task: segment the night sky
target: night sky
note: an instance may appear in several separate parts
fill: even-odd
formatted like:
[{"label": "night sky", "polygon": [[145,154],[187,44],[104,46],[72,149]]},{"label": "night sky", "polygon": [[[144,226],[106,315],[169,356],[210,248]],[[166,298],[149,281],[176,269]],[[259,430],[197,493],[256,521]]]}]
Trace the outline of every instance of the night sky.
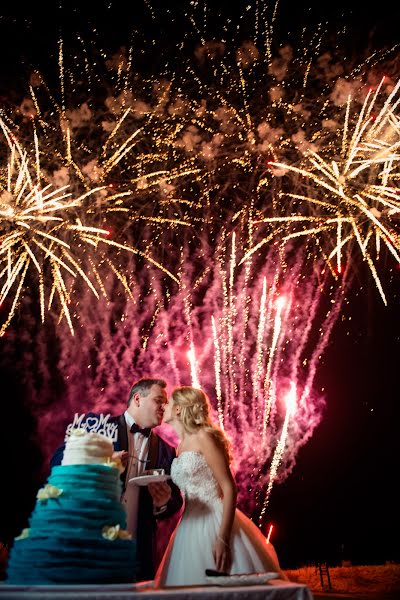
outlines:
[{"label": "night sky", "polygon": [[[400,560],[399,548],[398,493],[395,488],[399,468],[398,437],[400,412],[398,389],[400,337],[399,303],[400,272],[389,258],[380,266],[389,306],[384,306],[368,271],[362,263],[357,266],[351,291],[343,310],[344,319],[338,320],[318,371],[317,385],[325,390],[327,401],[324,417],[311,439],[300,451],[293,471],[286,481],[273,489],[269,509],[275,529],[272,538],[284,568],[298,566],[307,562],[328,560],[334,563],[344,559],[360,564]],[[57,40],[61,32],[65,39],[77,31],[86,37],[95,27],[97,38],[107,50],[128,44],[132,27],[141,30],[144,39],[154,35],[154,24],[147,11],[135,1],[122,12],[119,7],[127,2],[97,2],[95,8],[83,1],[77,9],[68,1],[68,8],[52,7],[49,13],[38,3],[12,8],[0,15],[0,98],[19,95],[31,66],[42,65],[56,76],[57,60]],[[3,460],[2,495],[5,505],[0,516],[0,541],[9,542],[24,527],[33,505],[37,489],[46,477],[47,460],[36,432],[36,422],[30,410],[30,400],[25,383],[25,375],[33,363],[23,366],[26,320],[17,315],[11,326],[16,336],[15,353],[21,360],[11,364],[0,341],[0,360],[2,415],[0,430]],[[294,3],[287,1],[280,6],[279,35],[291,37],[290,32],[300,20],[308,24],[324,20],[333,23],[349,23],[349,52],[352,56],[368,44],[383,45],[395,43],[400,14],[395,15],[388,2],[380,2],[372,12],[351,2],[328,3]],[[167,53],[174,45],[174,32],[184,24],[178,9],[172,21],[165,20],[164,29],[158,31],[160,47],[155,50],[152,64],[142,64],[143,70],[157,70],[161,46]],[[215,3],[224,14],[232,13],[232,21],[237,17],[238,7],[232,3]],[[41,325],[29,323],[29,338],[33,338]],[[63,393],[61,381],[54,389],[55,394]],[[40,409],[44,415],[51,408],[45,403]],[[210,19],[210,37],[216,35]]]}]

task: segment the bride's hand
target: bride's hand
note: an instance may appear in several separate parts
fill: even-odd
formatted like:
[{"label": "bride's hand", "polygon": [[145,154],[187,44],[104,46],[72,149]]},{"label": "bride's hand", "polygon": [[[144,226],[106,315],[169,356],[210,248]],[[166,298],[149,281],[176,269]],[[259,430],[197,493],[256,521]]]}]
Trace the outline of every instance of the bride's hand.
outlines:
[{"label": "bride's hand", "polygon": [[214,546],[213,550],[213,554],[217,571],[228,573],[230,569],[232,560],[230,545],[226,542],[220,537],[217,537]]}]

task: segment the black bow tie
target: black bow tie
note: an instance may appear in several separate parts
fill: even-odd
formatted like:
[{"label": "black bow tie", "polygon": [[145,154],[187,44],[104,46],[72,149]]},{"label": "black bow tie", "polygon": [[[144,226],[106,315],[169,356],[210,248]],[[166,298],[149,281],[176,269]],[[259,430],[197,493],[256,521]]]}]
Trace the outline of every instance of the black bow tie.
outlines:
[{"label": "black bow tie", "polygon": [[150,427],[146,428],[140,428],[138,424],[134,423],[133,423],[130,429],[130,432],[134,434],[137,433],[139,433],[146,437],[149,437],[151,430],[151,428]]}]

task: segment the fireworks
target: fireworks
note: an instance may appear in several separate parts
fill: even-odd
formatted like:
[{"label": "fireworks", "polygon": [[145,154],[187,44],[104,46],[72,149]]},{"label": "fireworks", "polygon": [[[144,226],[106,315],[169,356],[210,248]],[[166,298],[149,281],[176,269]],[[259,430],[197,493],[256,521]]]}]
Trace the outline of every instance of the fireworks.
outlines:
[{"label": "fireworks", "polygon": [[[97,291],[71,251],[71,245],[66,239],[73,240],[72,246],[77,245],[73,237],[78,237],[81,242],[97,243],[109,232],[96,228],[83,226],[77,218],[74,224],[71,214],[81,203],[84,196],[71,200],[71,193],[67,192],[67,186],[54,189],[50,184],[42,188],[40,180],[40,168],[37,164],[37,179],[32,178],[29,161],[17,141],[13,141],[9,129],[1,122],[2,129],[8,143],[10,157],[6,168],[2,174],[3,191],[0,197],[1,243],[0,255],[2,268],[0,278],[4,281],[1,291],[1,304],[14,285],[16,289],[13,301],[5,321],[0,331],[1,336],[9,324],[19,301],[30,270],[36,271],[38,276],[40,305],[42,320],[44,319],[45,305],[50,308],[57,293],[63,312],[72,330],[72,325],[68,306],[69,300],[69,292],[64,273],[74,277],[79,274],[97,297]],[[51,283],[49,297],[45,298],[44,277],[50,277]]]},{"label": "fireworks", "polygon": [[[2,284],[0,299],[2,304],[14,289],[12,304],[0,331],[0,336],[4,334],[22,297],[25,286],[34,285],[38,287],[41,320],[44,321],[46,310],[50,310],[57,296],[61,306],[60,320],[65,316],[72,334],[74,330],[69,307],[75,278],[80,277],[97,298],[104,289],[102,278],[94,261],[89,258],[91,270],[87,270],[85,253],[96,254],[100,244],[146,256],[135,249],[108,239],[110,232],[106,229],[83,224],[80,217],[84,212],[84,202],[92,196],[102,192],[107,186],[98,186],[74,198],[67,185],[55,188],[50,184],[42,186],[42,176],[38,151],[34,167],[30,163],[27,155],[4,122],[0,120],[0,124],[8,145],[9,155],[7,166],[2,173],[2,182],[3,191],[0,196],[0,280]],[[131,294],[126,278],[102,251],[101,256],[109,265],[123,285],[127,293]],[[147,256],[148,260],[176,280],[172,273]],[[119,195],[112,194],[113,201]]]},{"label": "fireworks", "polygon": [[[82,75],[75,60],[73,66],[66,65],[62,41],[59,48],[60,99],[58,103],[38,71],[31,77],[30,94],[19,107],[24,117],[18,132],[41,159],[41,170],[54,185],[67,185],[76,198],[86,192],[93,201],[84,203],[82,222],[97,226],[107,218],[107,227],[123,237],[121,244],[105,242],[116,250],[128,245],[179,283],[173,268],[163,265],[164,251],[171,239],[180,247],[183,228],[207,227],[211,235],[218,230],[220,220],[231,220],[232,232],[238,222],[251,219],[257,243],[251,243],[243,262],[255,253],[266,254],[271,243],[297,239],[299,244],[318,237],[319,249],[334,275],[342,270],[343,254],[356,264],[357,257],[350,247],[354,240],[371,270],[384,301],[385,296],[371,249],[373,242],[378,253],[383,245],[398,260],[396,167],[398,163],[397,142],[398,137],[396,87],[377,112],[379,93],[384,88],[383,80],[375,93],[368,93],[355,120],[350,118],[350,108],[360,101],[363,85],[358,64],[345,78],[342,65],[336,65],[330,55],[315,56],[306,43],[299,51],[288,46],[279,49],[279,59],[272,55],[272,30],[268,25],[268,33],[260,47],[246,40],[234,52],[234,65],[225,43],[211,43],[202,38],[193,58],[185,60],[186,75],[173,73],[148,80],[133,72],[133,51],[122,50],[106,60],[107,74],[99,74],[99,59],[91,66],[86,56]],[[373,55],[365,62],[366,78],[376,79],[373,69],[380,61]],[[343,108],[343,91],[352,92],[355,98]],[[323,120],[320,129],[315,116],[320,112]],[[261,72],[265,79],[263,86],[258,85]],[[392,81],[385,81],[385,94]],[[89,82],[86,90],[81,81]]]},{"label": "fireworks", "polygon": [[[115,396],[121,396],[121,405],[133,377],[155,375],[164,376],[171,386],[196,384],[208,393],[214,405],[216,418],[232,440],[241,505],[251,512],[259,505],[267,505],[274,486],[285,479],[293,468],[298,450],[311,436],[322,419],[326,395],[316,388],[315,379],[321,359],[341,310],[346,284],[346,274],[336,290],[332,288],[329,271],[323,274],[307,263],[305,252],[281,254],[279,247],[261,262],[255,257],[237,266],[246,251],[246,233],[237,231],[235,238],[236,266],[232,275],[232,235],[222,231],[216,249],[202,237],[196,250],[185,247],[180,257],[181,286],[167,298],[161,271],[147,269],[137,274],[132,284],[136,292],[133,298],[118,294],[110,279],[105,282],[106,294],[95,303],[86,302],[83,289],[78,296],[81,317],[75,333],[75,346],[65,334],[58,343],[59,357],[58,366],[67,384],[61,403],[57,404],[61,422],[71,414],[83,409],[82,398],[91,406],[104,413],[115,411]],[[287,411],[285,399],[293,384],[296,389],[296,411]],[[54,373],[47,370],[43,374],[49,394]],[[130,256],[126,271],[135,272],[134,257]],[[45,428],[49,425],[44,417],[39,425]],[[46,365],[48,361],[42,353],[41,364]],[[73,359],[79,346],[79,360]],[[134,356],[135,374],[131,375]],[[32,382],[32,397],[36,393]]]},{"label": "fireworks", "polygon": [[[86,408],[115,412],[115,399],[123,397],[133,375],[167,374],[171,385],[191,382],[205,389],[213,401],[216,417],[232,439],[238,459],[237,478],[243,501],[251,511],[257,503],[263,518],[273,485],[289,475],[300,447],[309,439],[322,417],[325,399],[314,383],[318,365],[338,319],[354,265],[365,259],[385,302],[377,257],[387,250],[398,263],[400,252],[396,221],[400,208],[397,189],[400,139],[397,113],[399,88],[390,77],[382,81],[378,55],[348,69],[330,53],[320,53],[321,37],[302,41],[302,47],[274,47],[271,23],[261,32],[261,11],[257,16],[255,36],[243,41],[208,41],[191,14],[200,34],[193,55],[180,56],[190,34],[176,44],[180,60],[169,60],[180,73],[163,66],[159,73],[147,78],[133,70],[135,49],[85,60],[85,66],[67,65],[62,42],[59,49],[60,92],[52,93],[39,72],[33,73],[28,95],[2,128],[7,144],[7,166],[3,168],[0,213],[2,300],[12,302],[1,332],[5,331],[25,293],[38,289],[41,318],[58,303],[59,357],[57,367],[67,385],[61,403],[67,417]],[[64,320],[79,341],[80,357],[64,332]],[[43,367],[43,387],[51,388],[52,374]],[[99,74],[101,60],[106,62],[106,75]],[[86,288],[97,298],[92,304]],[[44,346],[45,332],[39,334]]]},{"label": "fireworks", "polygon": [[[346,122],[343,127],[340,153],[337,157],[325,151],[320,153],[309,151],[308,158],[309,169],[271,162],[271,167],[297,174],[308,182],[308,188],[305,194],[283,192],[279,194],[280,202],[291,199],[302,205],[309,204],[311,215],[292,210],[290,216],[266,218],[262,222],[283,225],[283,242],[301,236],[321,236],[325,242],[334,239],[336,243],[327,257],[328,262],[336,258],[338,273],[342,271],[342,252],[355,241],[362,256],[367,262],[382,298],[386,305],[386,299],[372,254],[378,259],[381,247],[385,246],[399,264],[400,238],[397,228],[397,224],[400,208],[398,183],[400,175],[399,166],[400,162],[400,122],[395,112],[400,101],[398,97],[399,81],[379,111],[376,105],[383,79],[375,92],[369,91],[359,113],[352,132],[349,131],[349,117],[351,106],[351,97],[348,102]],[[336,234],[330,238],[330,232]],[[351,260],[351,251],[347,256]]]}]

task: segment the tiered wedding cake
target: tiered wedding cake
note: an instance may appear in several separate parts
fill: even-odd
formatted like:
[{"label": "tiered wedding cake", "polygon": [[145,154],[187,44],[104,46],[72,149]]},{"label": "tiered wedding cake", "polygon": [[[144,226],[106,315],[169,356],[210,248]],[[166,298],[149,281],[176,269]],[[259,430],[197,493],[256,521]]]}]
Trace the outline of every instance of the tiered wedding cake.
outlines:
[{"label": "tiered wedding cake", "polygon": [[135,578],[135,543],[126,531],[126,516],[124,508],[120,502],[121,488],[119,465],[112,462],[113,445],[111,439],[99,433],[88,433],[85,429],[79,428],[72,431],[66,442],[62,465],[53,467],[46,485],[38,492],[36,504],[29,521],[29,527],[14,542],[10,555],[7,572],[7,584],[59,584],[118,583],[132,582]]}]

